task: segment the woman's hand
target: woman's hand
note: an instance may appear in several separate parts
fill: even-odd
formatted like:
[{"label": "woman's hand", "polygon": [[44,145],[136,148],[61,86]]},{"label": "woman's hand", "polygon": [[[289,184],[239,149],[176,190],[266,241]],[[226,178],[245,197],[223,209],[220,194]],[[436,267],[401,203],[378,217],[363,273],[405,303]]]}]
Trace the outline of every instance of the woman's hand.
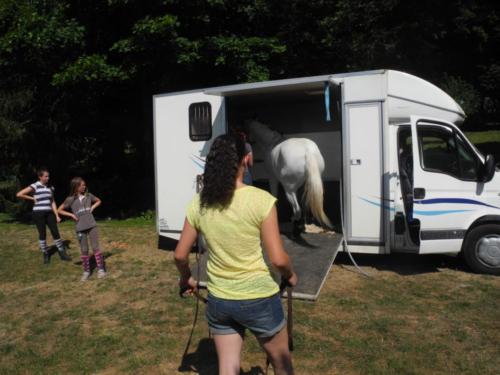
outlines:
[{"label": "woman's hand", "polygon": [[58,214],[56,217],[56,222],[59,223],[61,222],[61,218]]},{"label": "woman's hand", "polygon": [[74,214],[73,213],[71,217],[76,223],[78,221],[78,217]]},{"label": "woman's hand", "polygon": [[197,286],[198,288],[197,282],[193,277],[189,277],[189,279],[185,280],[179,279],[179,286],[181,293],[182,296],[185,296],[192,295],[197,292]]},{"label": "woman's hand", "polygon": [[90,212],[93,213],[93,212],[97,207],[101,205],[102,201],[98,198],[94,196],[95,200],[95,201],[91,206]]},{"label": "woman's hand", "polygon": [[292,272],[292,274],[288,279],[287,281],[288,283],[291,287],[295,287],[297,285],[298,279],[297,274],[294,272]]}]

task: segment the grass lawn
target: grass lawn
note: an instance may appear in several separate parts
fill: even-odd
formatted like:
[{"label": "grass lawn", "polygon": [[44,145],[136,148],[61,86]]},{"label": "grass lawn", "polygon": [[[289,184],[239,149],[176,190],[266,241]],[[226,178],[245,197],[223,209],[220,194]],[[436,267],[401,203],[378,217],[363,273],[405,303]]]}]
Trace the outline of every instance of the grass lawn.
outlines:
[{"label": "grass lawn", "polygon": [[490,131],[470,132],[465,133],[467,137],[484,155],[491,154],[495,157],[497,164],[500,162],[500,130],[488,130]]},{"label": "grass lawn", "polygon": [[[45,266],[36,247],[36,231],[34,226],[6,222],[4,216],[0,223],[0,374],[176,374],[193,322],[195,300],[178,298],[172,253],[157,250],[154,224],[140,220],[99,222],[102,243],[110,277],[97,281],[94,274],[86,284],[79,283],[81,271],[72,223],[65,222],[60,227],[64,239],[69,239],[74,262],[62,263],[55,254],[50,265]],[[458,259],[441,256],[355,256],[363,268],[374,276],[368,279],[357,274],[341,254],[329,275],[317,303],[294,301],[295,366],[298,374],[497,374],[500,366],[500,277],[469,274]],[[216,358],[212,341],[208,339],[205,318],[201,312],[182,373],[216,374]],[[248,336],[242,357],[242,374],[261,374],[266,360],[253,337]]]}]

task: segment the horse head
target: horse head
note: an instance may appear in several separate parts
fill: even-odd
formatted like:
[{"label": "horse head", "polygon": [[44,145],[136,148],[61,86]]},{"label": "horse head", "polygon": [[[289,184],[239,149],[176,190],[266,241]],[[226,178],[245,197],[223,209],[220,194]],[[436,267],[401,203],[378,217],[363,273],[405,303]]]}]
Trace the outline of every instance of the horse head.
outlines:
[{"label": "horse head", "polygon": [[260,122],[256,120],[252,119],[253,120],[247,120],[244,122],[245,126],[245,130],[248,135],[251,142],[255,142],[260,143],[267,146],[274,145],[283,137],[278,132],[273,130],[267,125]]}]

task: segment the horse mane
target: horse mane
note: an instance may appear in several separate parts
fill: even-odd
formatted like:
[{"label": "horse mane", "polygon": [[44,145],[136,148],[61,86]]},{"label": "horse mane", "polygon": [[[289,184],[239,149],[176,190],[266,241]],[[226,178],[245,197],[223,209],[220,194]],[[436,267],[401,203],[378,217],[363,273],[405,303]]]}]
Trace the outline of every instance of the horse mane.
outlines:
[{"label": "horse mane", "polygon": [[248,129],[249,133],[253,133],[256,136],[261,138],[260,141],[264,143],[271,144],[275,144],[280,141],[284,137],[280,133],[274,130],[267,125],[260,122],[256,120],[252,119],[245,122]]}]

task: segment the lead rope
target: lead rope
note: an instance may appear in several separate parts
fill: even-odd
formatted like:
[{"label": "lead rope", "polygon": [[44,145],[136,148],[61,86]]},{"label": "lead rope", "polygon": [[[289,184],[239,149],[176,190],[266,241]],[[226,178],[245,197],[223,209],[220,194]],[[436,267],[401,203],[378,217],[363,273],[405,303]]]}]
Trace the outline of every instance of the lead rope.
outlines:
[{"label": "lead rope", "polygon": [[293,288],[288,285],[286,289],[287,293],[287,323],[288,343],[289,349],[292,353],[294,349],[293,336],[293,314],[292,293],[292,289]]},{"label": "lead rope", "polygon": [[352,263],[358,271],[359,273],[368,278],[372,278],[372,275],[362,270],[358,265],[354,259],[349,249],[346,238],[347,233],[346,233],[345,229],[344,220],[345,220],[343,212],[343,183],[342,176],[340,176],[340,212],[341,220],[342,238],[342,242],[343,246],[349,257]]},{"label": "lead rope", "polygon": [[[186,364],[186,359],[192,339],[195,327],[198,319],[199,311],[199,305],[200,301],[207,303],[207,299],[199,294],[200,264],[200,255],[205,248],[203,245],[204,242],[202,238],[201,233],[199,233],[197,243],[198,250],[195,255],[197,264],[196,271],[196,283],[197,281],[196,291],[194,292],[196,299],[195,310],[193,322],[190,334],[182,356],[181,365],[179,368],[179,371],[184,371],[188,370],[193,371],[197,370]],[[201,191],[203,175],[197,175],[196,180],[196,192],[198,193]],[[181,299],[185,297],[184,293],[188,290],[184,288],[179,291]],[[209,330],[209,338],[211,338],[211,334]]]}]

